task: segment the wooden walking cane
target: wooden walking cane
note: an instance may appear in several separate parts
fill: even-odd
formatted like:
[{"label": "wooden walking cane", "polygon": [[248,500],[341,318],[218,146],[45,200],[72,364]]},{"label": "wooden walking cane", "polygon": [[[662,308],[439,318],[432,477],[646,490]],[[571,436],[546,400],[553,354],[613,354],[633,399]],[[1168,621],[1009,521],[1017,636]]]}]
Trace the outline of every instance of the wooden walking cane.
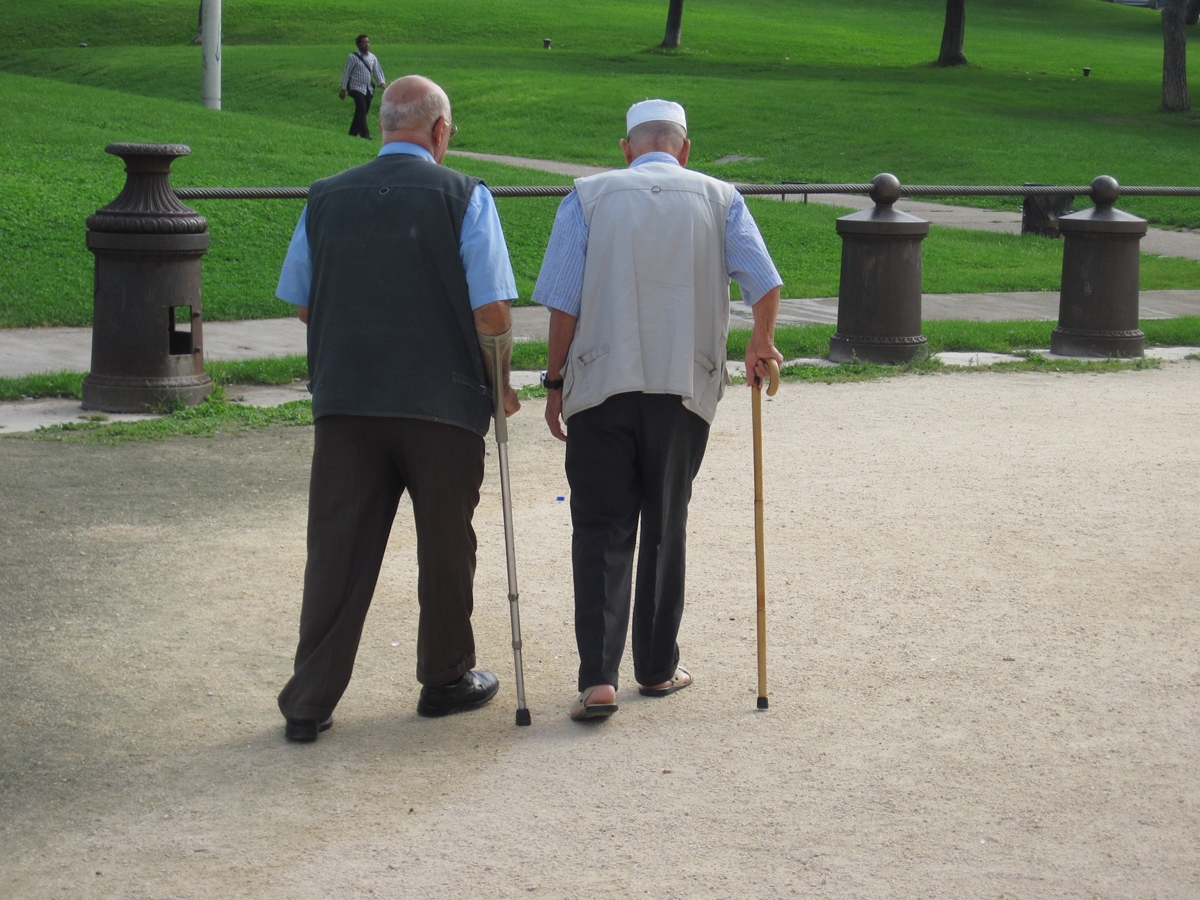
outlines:
[{"label": "wooden walking cane", "polygon": [[[755,376],[752,395],[755,536],[756,556],[757,606],[758,689],[757,709],[768,710],[767,684],[765,580],[763,496],[761,409],[762,385]],[[778,389],[780,380],[779,366],[773,358],[767,361],[770,370],[767,388],[767,396],[774,396]]]}]

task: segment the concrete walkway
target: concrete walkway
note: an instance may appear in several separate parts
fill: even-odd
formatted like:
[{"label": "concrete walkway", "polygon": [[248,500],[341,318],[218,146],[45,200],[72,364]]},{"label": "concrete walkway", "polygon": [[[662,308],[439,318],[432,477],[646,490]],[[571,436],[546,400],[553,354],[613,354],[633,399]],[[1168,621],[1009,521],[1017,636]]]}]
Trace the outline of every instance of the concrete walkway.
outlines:
[{"label": "concrete walkway", "polygon": [[[0,329],[0,378],[61,371],[86,372],[90,365],[91,329],[86,328]],[[306,354],[305,326],[294,318],[208,323],[204,325],[205,356],[210,360],[242,360]],[[924,299],[925,319],[961,318],[982,321],[1057,318],[1057,293],[1025,293],[1021,294],[927,295]],[[89,418],[77,399],[45,398],[0,403],[0,434],[12,434]],[[1200,314],[1200,291],[1143,292],[1142,315],[1148,319]],[[781,324],[837,323],[837,297],[783,301],[779,318]],[[230,400],[266,407],[309,397],[304,383],[281,386],[240,385],[230,393]],[[546,341],[549,321],[548,311],[540,306],[513,309],[514,335],[518,341]],[[1018,357],[981,353],[937,353],[946,365],[969,366],[989,365]],[[1200,350],[1200,348],[1151,348],[1146,356],[1179,360]],[[732,327],[749,328],[753,318],[747,307],[735,302],[731,307]],[[516,371],[511,380],[518,387],[537,383],[539,372]],[[109,421],[127,421],[144,417],[139,415],[105,414]],[[729,369],[733,375],[744,375],[742,363],[730,360]],[[827,360],[788,360],[789,363],[830,364]]]},{"label": "concrete walkway", "polygon": [[[0,329],[0,378],[59,371],[86,372],[90,367],[91,328],[41,328],[37,329]],[[295,318],[204,323],[203,332],[205,355],[207,360],[245,360],[306,353],[305,326]],[[964,319],[974,321],[997,321],[1017,319],[1057,319],[1058,295],[1055,291],[975,294],[928,294],[923,297],[923,319]],[[1200,315],[1200,291],[1171,290],[1142,292],[1140,317],[1152,319]],[[835,324],[837,320],[837,297],[782,300],[779,320],[781,324]],[[538,306],[513,309],[515,339],[519,341],[546,341],[548,333],[549,315],[547,309]],[[733,303],[730,309],[734,328],[751,326],[752,314],[742,303]]]}]

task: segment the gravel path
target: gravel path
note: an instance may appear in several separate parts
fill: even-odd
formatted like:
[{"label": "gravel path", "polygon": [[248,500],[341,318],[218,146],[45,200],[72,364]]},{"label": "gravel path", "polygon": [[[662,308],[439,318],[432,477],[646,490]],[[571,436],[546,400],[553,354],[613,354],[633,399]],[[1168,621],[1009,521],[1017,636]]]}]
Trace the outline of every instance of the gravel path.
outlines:
[{"label": "gravel path", "polygon": [[502,693],[487,709],[441,721],[414,714],[414,540],[402,507],[351,685],[331,730],[312,746],[286,745],[274,699],[290,668],[304,555],[309,428],[99,448],[0,437],[0,715],[0,840],[4,847],[4,895],[16,898],[725,897],[1193,898],[1200,895],[1200,439],[1200,361],[1150,371],[1090,376],[954,374],[832,385],[788,384],[765,407],[771,710],[755,711],[754,571],[748,399],[740,387],[721,405],[691,511],[690,598],[680,644],[697,684],[663,701],[622,691],[620,713],[596,727],[568,721],[575,667],[569,595],[569,521],[559,445],[546,434],[537,401],[513,419],[511,445],[530,728],[515,728],[498,481],[492,454],[477,522],[480,540],[476,622],[481,661],[501,675]]}]

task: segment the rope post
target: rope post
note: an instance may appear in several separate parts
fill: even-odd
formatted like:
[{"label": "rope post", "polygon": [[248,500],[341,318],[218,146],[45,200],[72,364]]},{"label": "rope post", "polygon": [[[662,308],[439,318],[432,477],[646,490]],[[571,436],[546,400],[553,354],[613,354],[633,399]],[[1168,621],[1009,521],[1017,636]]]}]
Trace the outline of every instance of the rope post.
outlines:
[{"label": "rope post", "polygon": [[1058,324],[1051,334],[1051,352],[1064,356],[1144,357],[1145,336],[1138,328],[1139,298],[1140,241],[1148,229],[1147,221],[1113,208],[1120,194],[1118,182],[1110,176],[1099,176],[1090,185],[1095,208],[1059,218],[1058,226],[1064,237],[1064,250]]},{"label": "rope post", "polygon": [[921,333],[921,243],[930,230],[928,221],[892,209],[901,194],[900,182],[894,175],[883,173],[871,181],[875,208],[838,218],[836,228],[843,241],[839,293],[837,331],[830,340],[829,359],[836,362],[862,361],[885,364],[900,364],[927,355],[927,340]]}]

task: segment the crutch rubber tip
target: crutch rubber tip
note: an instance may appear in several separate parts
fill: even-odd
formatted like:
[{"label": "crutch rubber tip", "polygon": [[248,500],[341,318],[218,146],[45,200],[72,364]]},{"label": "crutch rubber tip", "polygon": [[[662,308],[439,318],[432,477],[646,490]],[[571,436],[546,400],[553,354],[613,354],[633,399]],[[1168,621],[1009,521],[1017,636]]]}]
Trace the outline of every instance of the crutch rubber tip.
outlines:
[{"label": "crutch rubber tip", "polygon": [[531,717],[529,709],[518,709],[516,712],[516,726],[527,726],[531,725]]},{"label": "crutch rubber tip", "polygon": [[768,698],[764,696],[757,697],[757,708],[760,710],[764,710],[768,709]]}]

